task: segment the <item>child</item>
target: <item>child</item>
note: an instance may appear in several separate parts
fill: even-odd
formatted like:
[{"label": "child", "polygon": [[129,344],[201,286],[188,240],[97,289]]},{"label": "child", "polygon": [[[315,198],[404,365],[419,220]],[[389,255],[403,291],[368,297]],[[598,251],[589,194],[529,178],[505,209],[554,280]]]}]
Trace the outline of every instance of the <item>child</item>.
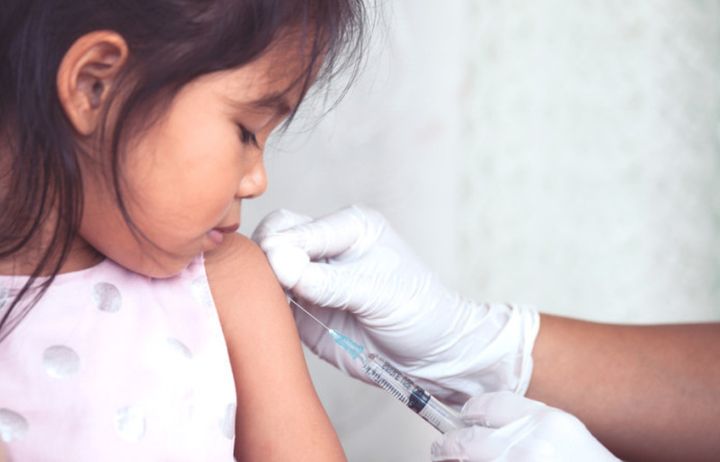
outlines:
[{"label": "child", "polygon": [[291,119],[311,83],[338,70],[340,53],[359,50],[363,7],[358,0],[5,0],[0,15],[0,258],[0,445],[9,461],[185,460],[204,461],[237,460],[345,460],[339,443],[311,385],[290,309],[261,251],[235,232],[239,224],[241,200],[260,196],[267,184],[261,156],[269,135],[280,123]]}]

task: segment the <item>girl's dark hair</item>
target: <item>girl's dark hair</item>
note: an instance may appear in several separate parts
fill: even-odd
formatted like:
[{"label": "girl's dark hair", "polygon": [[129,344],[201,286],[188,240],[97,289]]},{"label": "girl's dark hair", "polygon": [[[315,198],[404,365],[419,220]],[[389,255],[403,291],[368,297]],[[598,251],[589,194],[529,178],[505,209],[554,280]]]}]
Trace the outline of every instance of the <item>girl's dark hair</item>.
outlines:
[{"label": "girl's dark hair", "polygon": [[[292,30],[292,41],[309,61],[295,82],[304,96],[315,78],[327,81],[348,67],[354,77],[364,48],[365,9],[361,0],[4,0],[0,12],[0,186],[0,259],[6,259],[25,249],[39,234],[44,223],[57,223],[48,246],[28,280],[12,300],[0,294],[0,341],[4,338],[49,287],[68,255],[82,216],[83,193],[78,158],[83,154],[76,142],[73,128],[65,115],[57,94],[56,78],[59,65],[68,48],[84,34],[97,30],[112,30],[123,36],[129,48],[117,121],[108,136],[113,186],[119,207],[127,222],[131,222],[121,196],[119,170],[123,142],[132,132],[169,103],[182,86],[203,74],[239,67],[256,58],[286,32]],[[22,311],[17,308],[22,298],[33,294],[32,300]],[[32,284],[45,272],[51,275],[36,288]]]}]

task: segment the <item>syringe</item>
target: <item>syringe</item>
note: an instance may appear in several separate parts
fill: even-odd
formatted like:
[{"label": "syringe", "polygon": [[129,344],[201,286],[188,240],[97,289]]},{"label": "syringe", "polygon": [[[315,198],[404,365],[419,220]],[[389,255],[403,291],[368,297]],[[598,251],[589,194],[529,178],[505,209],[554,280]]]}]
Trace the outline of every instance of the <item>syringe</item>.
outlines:
[{"label": "syringe", "polygon": [[389,392],[396,398],[402,402],[442,433],[464,426],[459,414],[455,411],[443,404],[381,357],[376,354],[366,352],[364,347],[341,333],[327,326],[289,296],[288,300],[328,331],[334,342],[350,355],[352,359],[360,362],[363,370],[367,377],[379,386]]}]

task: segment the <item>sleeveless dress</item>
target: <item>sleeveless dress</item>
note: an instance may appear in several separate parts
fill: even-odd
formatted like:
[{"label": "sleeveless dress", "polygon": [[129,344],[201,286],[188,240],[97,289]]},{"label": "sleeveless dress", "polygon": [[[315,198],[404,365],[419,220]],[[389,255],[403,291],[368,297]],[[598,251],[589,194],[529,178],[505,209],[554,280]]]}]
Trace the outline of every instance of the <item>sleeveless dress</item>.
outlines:
[{"label": "sleeveless dress", "polygon": [[[179,275],[166,279],[153,279],[129,271],[108,259],[88,269],[59,275],[42,298],[0,344],[0,439],[9,460],[14,462],[35,461],[233,461],[236,394],[228,353],[208,284],[203,259],[200,255]],[[22,276],[0,276],[0,315],[27,278]]]}]

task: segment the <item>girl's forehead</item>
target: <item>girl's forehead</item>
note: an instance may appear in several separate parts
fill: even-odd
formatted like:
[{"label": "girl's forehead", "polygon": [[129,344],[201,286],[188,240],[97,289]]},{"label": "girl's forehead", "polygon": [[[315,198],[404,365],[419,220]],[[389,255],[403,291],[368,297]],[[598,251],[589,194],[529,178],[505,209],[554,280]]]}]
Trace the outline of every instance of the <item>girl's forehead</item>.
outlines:
[{"label": "girl's forehead", "polygon": [[214,81],[213,92],[219,96],[229,104],[243,110],[255,110],[262,111],[271,110],[278,113],[287,113],[297,104],[301,91],[301,81],[296,74],[286,78],[260,73],[256,73],[249,69],[241,69],[237,71],[229,71]]},{"label": "girl's forehead", "polygon": [[244,104],[249,104],[256,109],[274,108],[280,112],[289,112],[292,107],[296,106],[302,92],[307,77],[312,75],[309,70],[310,63],[298,52],[293,52],[286,50],[270,49],[255,60],[238,68],[218,72],[208,77],[223,95],[233,101]]}]

